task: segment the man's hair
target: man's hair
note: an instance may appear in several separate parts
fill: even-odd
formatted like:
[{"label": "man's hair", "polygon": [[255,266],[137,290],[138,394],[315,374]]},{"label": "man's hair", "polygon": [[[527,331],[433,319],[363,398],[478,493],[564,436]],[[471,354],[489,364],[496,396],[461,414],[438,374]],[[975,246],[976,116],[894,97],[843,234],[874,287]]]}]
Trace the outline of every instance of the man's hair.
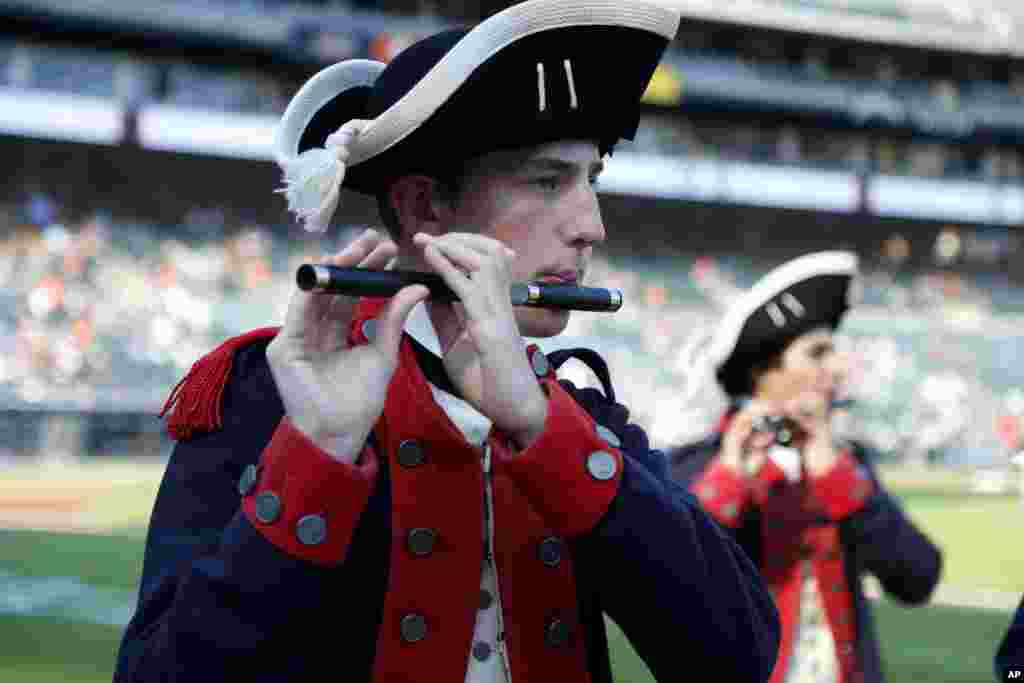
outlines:
[{"label": "man's hair", "polygon": [[782,368],[784,353],[795,341],[805,335],[818,330],[823,330],[833,334],[835,327],[829,326],[821,326],[805,332],[797,336],[788,338],[780,345],[776,343],[767,348],[762,347],[762,359],[758,361],[744,365],[740,363],[734,363],[719,370],[716,375],[720,385],[730,398],[735,398],[753,395],[758,380],[765,372]]},{"label": "man's hair", "polygon": [[389,187],[377,195],[378,210],[381,222],[387,230],[391,239],[397,243],[401,234],[401,226],[396,212],[390,200],[390,185]]},{"label": "man's hair", "polygon": [[784,348],[776,351],[764,359],[750,366],[726,368],[718,371],[717,378],[727,396],[733,399],[745,396],[752,396],[757,382],[761,375],[768,371],[780,368],[782,363]]},{"label": "man's hair", "polygon": [[[473,179],[500,169],[512,169],[525,162],[534,147],[514,148],[497,150],[464,160],[451,163],[445,169],[430,176],[435,179],[441,200],[453,208],[457,206],[463,194]],[[397,242],[401,235],[401,227],[399,218],[389,198],[390,189],[398,177],[385,184],[387,188],[377,195],[378,209],[381,221],[388,231],[391,238]]]},{"label": "man's hair", "polygon": [[[402,229],[398,214],[390,200],[390,189],[395,181],[391,181],[385,189],[377,195],[378,210],[381,222],[387,230],[391,239],[397,243],[401,236]],[[442,201],[453,207],[457,206],[465,186],[465,174],[459,173],[446,178],[436,178],[438,191]]]}]

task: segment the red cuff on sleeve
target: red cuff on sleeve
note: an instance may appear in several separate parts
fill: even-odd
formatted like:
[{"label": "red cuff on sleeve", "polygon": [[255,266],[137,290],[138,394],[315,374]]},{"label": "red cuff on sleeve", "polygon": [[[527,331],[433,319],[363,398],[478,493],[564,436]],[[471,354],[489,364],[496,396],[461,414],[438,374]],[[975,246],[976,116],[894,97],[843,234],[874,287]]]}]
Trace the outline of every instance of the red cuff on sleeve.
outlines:
[{"label": "red cuff on sleeve", "polygon": [[746,483],[742,477],[724,464],[716,457],[697,480],[692,483],[691,490],[699,499],[706,510],[721,524],[734,528],[738,526],[743,512],[749,500],[749,490]]},{"label": "red cuff on sleeve", "polygon": [[340,563],[344,558],[354,529],[370,495],[376,479],[377,458],[369,444],[360,454],[357,465],[344,464],[332,458],[309,439],[285,417],[281,421],[262,455],[256,486],[243,497],[243,511],[255,528],[272,543],[288,554],[320,565],[329,566]]},{"label": "red cuff on sleeve", "polygon": [[499,447],[495,452],[506,470],[555,532],[565,537],[571,537],[592,529],[604,515],[617,492],[623,469],[622,453],[598,435],[595,422],[554,379],[543,379],[542,383],[549,397],[548,413],[542,434],[526,449],[514,455]]},{"label": "red cuff on sleeve", "polygon": [[868,498],[874,490],[874,484],[864,467],[858,463],[847,450],[839,454],[836,464],[822,475],[810,478],[813,494],[824,504],[827,514],[834,520],[838,521],[861,509],[865,505]]}]

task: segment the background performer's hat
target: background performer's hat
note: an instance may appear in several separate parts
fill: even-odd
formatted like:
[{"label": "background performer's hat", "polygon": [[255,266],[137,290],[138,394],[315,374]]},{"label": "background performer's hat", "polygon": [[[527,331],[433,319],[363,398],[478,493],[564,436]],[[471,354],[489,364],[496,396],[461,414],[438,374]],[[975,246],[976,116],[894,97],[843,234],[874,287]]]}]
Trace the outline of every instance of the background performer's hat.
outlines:
[{"label": "background performer's hat", "polygon": [[858,270],[858,261],[855,253],[842,251],[827,251],[805,255],[790,261],[769,272],[731,305],[717,328],[707,351],[707,359],[724,389],[729,393],[731,387],[742,386],[748,381],[750,370],[783,350],[796,337],[818,328],[836,329],[851,304],[854,280]]},{"label": "background performer's hat", "polygon": [[376,196],[396,177],[414,172],[446,179],[469,159],[503,148],[534,146],[561,139],[595,140],[603,156],[621,139],[632,139],[638,124],[640,99],[679,23],[678,13],[652,0],[529,0],[489,17],[471,29],[448,30],[415,43],[386,64],[368,60],[350,60],[328,67],[311,78],[292,99],[276,131],[274,145],[277,162],[284,169],[288,205],[311,230],[324,231],[336,208],[341,187]]}]

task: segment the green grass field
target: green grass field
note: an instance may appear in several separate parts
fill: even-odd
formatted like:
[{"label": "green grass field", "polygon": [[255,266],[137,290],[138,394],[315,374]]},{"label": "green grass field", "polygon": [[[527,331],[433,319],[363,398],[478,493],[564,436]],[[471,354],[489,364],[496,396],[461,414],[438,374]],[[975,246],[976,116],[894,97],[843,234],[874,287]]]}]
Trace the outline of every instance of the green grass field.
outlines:
[{"label": "green grass field", "polygon": [[1024,594],[1024,549],[1012,542],[1021,537],[1024,529],[1024,508],[1016,496],[979,497],[961,493],[949,494],[930,492],[908,492],[901,495],[906,509],[921,528],[943,548],[945,561],[943,581],[952,585],[999,589]]},{"label": "green grass field", "polygon": [[[77,505],[69,514],[69,521],[93,530],[90,534],[21,530],[0,530],[0,580],[68,577],[61,586],[83,586],[130,603],[136,589],[143,552],[144,525],[156,488],[157,467],[142,471],[124,464],[112,469],[94,469],[65,480],[52,471],[48,477],[36,471],[5,473],[0,482],[0,501],[12,496],[67,495],[77,490],[92,490],[91,503]],[[897,486],[909,514],[943,546],[947,560],[944,581],[963,587],[984,587],[1024,593],[1024,551],[1011,542],[1018,537],[1023,509],[1016,498],[968,496],[958,485],[910,483]],[[933,606],[910,610],[883,601],[877,604],[876,614],[890,683],[910,683],[924,680],[948,683],[980,683],[994,680],[991,663],[995,648],[1010,621],[1010,612]],[[75,613],[56,604],[21,612],[0,603],[0,683],[89,683],[110,681],[121,628],[80,622]],[[647,683],[654,680],[613,623],[609,626],[616,680],[622,683]]]}]

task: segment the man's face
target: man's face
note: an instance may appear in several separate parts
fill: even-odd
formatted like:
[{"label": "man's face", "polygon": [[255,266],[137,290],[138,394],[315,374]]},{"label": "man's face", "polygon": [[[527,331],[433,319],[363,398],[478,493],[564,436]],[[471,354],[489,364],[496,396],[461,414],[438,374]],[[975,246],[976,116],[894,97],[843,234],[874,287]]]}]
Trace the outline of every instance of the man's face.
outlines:
[{"label": "man's face", "polygon": [[[464,182],[458,203],[446,222],[445,231],[476,232],[499,240],[518,253],[511,269],[515,281],[539,280],[554,283],[581,284],[592,256],[593,246],[606,238],[595,188],[596,179],[603,167],[596,144],[584,141],[567,141],[548,144],[525,151],[497,152],[484,157],[474,164]],[[517,306],[516,314],[521,333],[529,337],[547,337],[562,333],[568,321],[569,312]]]},{"label": "man's face", "polygon": [[825,401],[832,401],[844,377],[845,365],[843,356],[836,351],[832,330],[822,328],[803,334],[792,341],[783,352],[778,367],[767,370],[761,375],[757,383],[757,394],[761,397],[775,401],[786,401],[808,393],[816,394]]}]

